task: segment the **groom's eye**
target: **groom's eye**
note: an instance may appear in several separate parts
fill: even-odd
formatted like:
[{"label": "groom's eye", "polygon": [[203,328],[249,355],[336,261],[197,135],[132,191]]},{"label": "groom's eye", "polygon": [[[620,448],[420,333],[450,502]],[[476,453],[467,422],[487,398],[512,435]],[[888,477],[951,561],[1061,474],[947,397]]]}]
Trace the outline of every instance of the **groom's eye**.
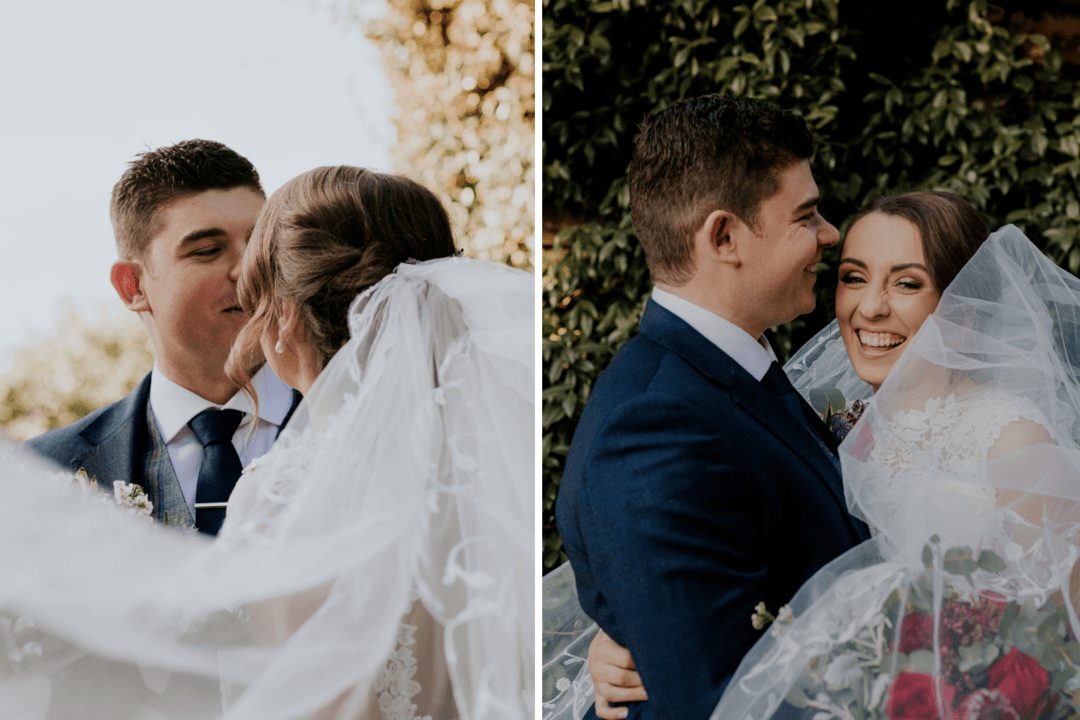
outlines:
[{"label": "groom's eye", "polygon": [[216,255],[221,252],[221,248],[217,246],[211,246],[203,248],[197,250],[192,253],[193,256],[208,257]]}]

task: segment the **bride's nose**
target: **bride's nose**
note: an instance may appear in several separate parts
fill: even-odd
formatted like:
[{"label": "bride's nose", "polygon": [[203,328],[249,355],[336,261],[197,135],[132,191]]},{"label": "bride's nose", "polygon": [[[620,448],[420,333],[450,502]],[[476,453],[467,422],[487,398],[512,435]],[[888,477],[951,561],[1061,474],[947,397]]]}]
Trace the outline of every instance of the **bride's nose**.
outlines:
[{"label": "bride's nose", "polygon": [[859,311],[864,317],[873,318],[888,316],[890,310],[887,288],[880,291],[869,289],[863,294],[859,304]]}]

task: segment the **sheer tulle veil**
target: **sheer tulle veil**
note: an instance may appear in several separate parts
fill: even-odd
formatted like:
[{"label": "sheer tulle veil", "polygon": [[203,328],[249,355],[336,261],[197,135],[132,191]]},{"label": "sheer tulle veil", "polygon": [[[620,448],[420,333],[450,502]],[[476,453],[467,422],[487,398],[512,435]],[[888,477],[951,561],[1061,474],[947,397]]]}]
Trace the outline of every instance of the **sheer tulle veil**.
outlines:
[{"label": "sheer tulle veil", "polygon": [[[326,367],[270,453],[255,462],[236,486],[223,532],[215,543],[156,526],[114,505],[90,499],[69,479],[16,449],[4,447],[0,472],[0,717],[25,718],[344,718],[369,717],[372,694],[383,684],[379,712],[386,717],[410,717],[427,693],[450,693],[460,718],[528,718],[533,712],[533,347],[533,281],[528,273],[465,258],[406,264],[355,300],[349,312],[351,339]],[[439,635],[413,638],[401,620],[418,607]],[[398,648],[435,647],[433,654],[400,655]],[[433,663],[443,668],[450,687],[437,688]]]},{"label": "sheer tulle veil", "polygon": [[[1061,658],[1041,653],[1080,635],[1070,574],[1077,562],[1080,527],[1080,280],[1054,265],[1016,227],[1008,226],[992,234],[945,291],[935,312],[927,319],[840,448],[846,497],[852,513],[870,523],[875,537],[834,561],[809,581],[792,601],[793,621],[773,626],[744,659],[713,718],[770,718],[783,704],[786,717],[842,717],[843,707],[858,707],[868,717],[896,717],[916,682],[923,682],[929,717],[982,717],[980,709],[1019,702],[991,663],[1007,652],[1038,662],[1055,678]],[[851,369],[833,358],[841,341],[828,329],[799,359],[796,383],[802,392],[843,387],[859,394]],[[837,675],[838,660],[875,628],[881,634],[878,656]],[[1051,687],[1048,682],[1037,717],[1058,717],[1054,712],[1068,712],[1070,685]],[[1017,617],[1050,618],[1049,607],[1061,607],[1035,641],[1015,622],[1008,637],[993,637]],[[983,618],[962,633],[951,624],[962,612]],[[917,622],[926,624],[925,658],[914,630]],[[949,664],[958,655],[965,674]],[[1032,707],[1012,710],[1026,718]],[[869,682],[864,695],[854,687]]]}]

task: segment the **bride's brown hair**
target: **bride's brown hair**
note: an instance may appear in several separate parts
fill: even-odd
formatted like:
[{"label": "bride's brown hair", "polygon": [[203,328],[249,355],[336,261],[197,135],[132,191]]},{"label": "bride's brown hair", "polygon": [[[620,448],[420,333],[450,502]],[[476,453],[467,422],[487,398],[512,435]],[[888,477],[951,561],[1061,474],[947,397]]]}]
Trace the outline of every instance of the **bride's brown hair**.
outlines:
[{"label": "bride's brown hair", "polygon": [[860,209],[853,218],[850,227],[867,215],[877,213],[900,217],[909,221],[918,229],[929,274],[937,292],[942,293],[978,249],[989,234],[989,228],[972,205],[955,193],[932,190],[908,192],[898,195],[879,197]]},{"label": "bride's brown hair", "polygon": [[434,193],[408,178],[349,166],[319,167],[293,179],[274,192],[256,220],[238,281],[238,302],[249,315],[234,344],[225,368],[229,379],[253,395],[252,374],[263,359],[259,338],[281,315],[284,301],[293,302],[324,367],[349,338],[347,311],[354,297],[392,272],[399,263],[452,256],[456,252],[447,213]]}]

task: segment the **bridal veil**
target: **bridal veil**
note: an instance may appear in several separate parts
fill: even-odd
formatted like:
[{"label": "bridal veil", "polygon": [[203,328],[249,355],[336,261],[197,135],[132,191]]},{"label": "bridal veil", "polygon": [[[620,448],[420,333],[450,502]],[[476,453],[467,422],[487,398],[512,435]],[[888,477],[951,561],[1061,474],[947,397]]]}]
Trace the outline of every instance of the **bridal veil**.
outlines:
[{"label": "bridal veil", "polygon": [[349,311],[351,339],[326,367],[272,450],[246,471],[233,494],[225,527],[216,542],[158,527],[112,504],[95,501],[67,478],[9,447],[0,470],[0,718],[50,719],[339,718],[530,718],[533,711],[533,646],[534,300],[530,274],[461,257],[404,265],[355,300]]},{"label": "bridal veil", "polygon": [[[1076,572],[1080,542],[1080,280],[1055,266],[1012,225],[991,235],[946,291],[840,448],[846,497],[852,514],[870,523],[875,537],[828,565],[807,583],[742,662],[713,718],[898,718],[1067,717],[1077,709],[1074,693],[1080,688]],[[827,329],[796,360],[796,386],[807,395],[852,397],[864,392],[846,362],[838,363],[840,343],[834,329]]]}]

